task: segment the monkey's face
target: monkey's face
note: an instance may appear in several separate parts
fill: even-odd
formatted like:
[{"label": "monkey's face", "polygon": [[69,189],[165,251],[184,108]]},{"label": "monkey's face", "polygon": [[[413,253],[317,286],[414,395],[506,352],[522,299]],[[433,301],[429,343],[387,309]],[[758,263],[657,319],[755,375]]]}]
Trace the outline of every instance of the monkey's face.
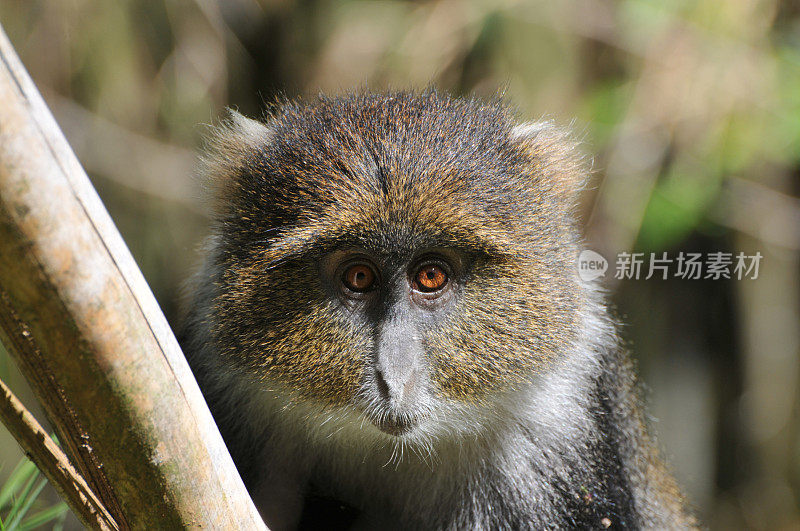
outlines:
[{"label": "monkey's face", "polygon": [[287,111],[278,118],[234,175],[227,191],[227,210],[218,227],[218,286],[212,310],[213,337],[223,358],[272,389],[283,389],[295,400],[358,412],[387,434],[399,436],[441,419],[447,406],[488,403],[494,395],[524,386],[569,346],[578,314],[574,268],[574,238],[565,199],[552,172],[564,168],[514,137],[508,120],[499,107],[459,104],[436,97],[400,96],[396,100],[377,97]]},{"label": "monkey's face", "polygon": [[320,264],[320,279],[335,310],[343,314],[356,334],[363,337],[369,346],[368,351],[358,353],[363,363],[360,380],[356,396],[370,420],[381,430],[392,435],[401,435],[414,428],[424,416],[436,391],[431,341],[439,328],[445,326],[462,296],[471,260],[464,252],[450,248],[422,248],[415,252],[383,253],[363,247],[337,249],[324,257]]}]

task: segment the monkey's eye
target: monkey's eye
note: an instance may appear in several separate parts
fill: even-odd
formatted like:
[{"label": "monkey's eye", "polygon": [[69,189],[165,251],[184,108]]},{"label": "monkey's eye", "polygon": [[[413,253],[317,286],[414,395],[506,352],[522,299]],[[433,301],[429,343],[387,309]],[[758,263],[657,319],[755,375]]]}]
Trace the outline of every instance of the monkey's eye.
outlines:
[{"label": "monkey's eye", "polygon": [[441,267],[435,264],[426,264],[419,269],[412,280],[413,288],[424,293],[431,293],[442,289],[448,283],[448,276],[445,270]]},{"label": "monkey's eye", "polygon": [[368,265],[361,263],[356,263],[346,268],[343,274],[342,281],[347,289],[357,293],[362,293],[370,291],[374,288],[376,277],[374,270]]}]

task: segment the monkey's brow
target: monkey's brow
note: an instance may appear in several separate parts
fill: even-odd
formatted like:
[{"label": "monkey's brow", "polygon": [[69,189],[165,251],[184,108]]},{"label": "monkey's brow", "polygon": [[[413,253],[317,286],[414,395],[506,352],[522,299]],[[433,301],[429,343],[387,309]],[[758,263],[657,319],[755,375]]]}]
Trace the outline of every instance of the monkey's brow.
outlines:
[{"label": "monkey's brow", "polygon": [[520,254],[520,246],[496,231],[488,231],[460,229],[452,230],[443,229],[415,235],[412,242],[397,244],[393,250],[391,243],[382,242],[380,237],[367,231],[359,231],[355,228],[344,229],[340,226],[334,227],[321,227],[290,230],[280,237],[264,243],[268,243],[269,267],[273,267],[292,260],[316,256],[321,256],[339,249],[356,248],[379,250],[387,254],[404,251],[411,253],[419,249],[430,248],[452,248],[468,253],[503,260],[518,258]]}]

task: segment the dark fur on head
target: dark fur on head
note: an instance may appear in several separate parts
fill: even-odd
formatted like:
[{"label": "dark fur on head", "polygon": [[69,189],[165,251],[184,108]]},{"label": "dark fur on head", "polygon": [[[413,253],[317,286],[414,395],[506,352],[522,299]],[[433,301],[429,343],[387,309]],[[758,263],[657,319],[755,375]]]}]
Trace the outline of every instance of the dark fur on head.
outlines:
[{"label": "dark fur on head", "polygon": [[[503,103],[452,99],[432,91],[421,93],[359,94],[284,105],[264,125],[233,114],[213,140],[206,168],[216,190],[215,224],[206,265],[197,278],[196,292],[183,336],[184,347],[244,478],[274,525],[297,523],[298,515],[272,517],[272,504],[293,506],[264,485],[281,482],[283,491],[311,488],[358,508],[372,524],[383,518],[396,525],[427,527],[535,527],[618,524],[641,525],[687,525],[673,481],[660,467],[640,421],[631,373],[595,288],[578,280],[575,265],[580,246],[572,209],[586,172],[569,136],[548,123],[517,126]],[[344,300],[336,290],[343,253],[354,253],[377,264],[382,288],[368,302]],[[445,261],[450,280],[447,296],[434,301],[403,289],[417,264],[431,253]]]}]

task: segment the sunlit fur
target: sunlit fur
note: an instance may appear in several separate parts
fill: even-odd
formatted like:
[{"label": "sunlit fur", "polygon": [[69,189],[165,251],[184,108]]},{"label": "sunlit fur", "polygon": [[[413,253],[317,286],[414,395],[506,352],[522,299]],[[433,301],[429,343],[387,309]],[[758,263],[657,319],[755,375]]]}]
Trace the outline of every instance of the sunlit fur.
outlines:
[{"label": "sunlit fur", "polygon": [[[672,479],[664,470],[642,424],[634,378],[596,286],[579,281],[575,263],[580,247],[572,207],[585,178],[584,164],[569,136],[549,123],[515,125],[503,103],[451,99],[433,92],[420,93],[362,94],[283,105],[262,124],[233,113],[212,138],[205,171],[213,190],[215,223],[204,266],[196,276],[181,341],[239,469],[269,524],[278,527],[297,524],[307,487],[359,510],[357,526],[403,528],[548,528],[568,526],[686,527],[691,524]],[[412,256],[419,248],[453,248],[469,257],[469,270],[442,325],[419,332],[424,349],[424,391],[410,411],[419,424],[402,436],[389,435],[375,427],[386,410],[372,370],[375,329],[351,318],[320,281],[319,263],[332,248],[361,247],[383,256]]]}]

